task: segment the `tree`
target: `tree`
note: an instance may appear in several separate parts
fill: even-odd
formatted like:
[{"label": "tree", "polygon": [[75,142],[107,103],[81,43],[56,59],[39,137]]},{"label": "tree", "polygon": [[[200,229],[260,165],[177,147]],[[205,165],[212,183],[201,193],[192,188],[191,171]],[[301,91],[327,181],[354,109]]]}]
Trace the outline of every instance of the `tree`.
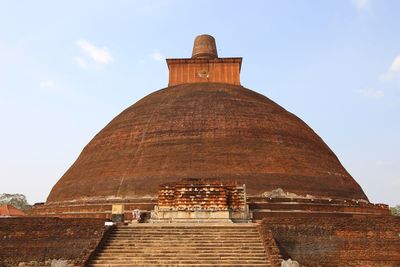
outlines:
[{"label": "tree", "polygon": [[391,210],[392,215],[396,216],[400,216],[400,205],[396,205],[395,207],[390,207],[390,212]]},{"label": "tree", "polygon": [[4,194],[0,194],[0,205],[7,204],[13,205],[15,207],[22,210],[26,210],[32,207],[31,206],[28,202],[27,203],[26,196],[22,194],[14,194],[2,193]]}]

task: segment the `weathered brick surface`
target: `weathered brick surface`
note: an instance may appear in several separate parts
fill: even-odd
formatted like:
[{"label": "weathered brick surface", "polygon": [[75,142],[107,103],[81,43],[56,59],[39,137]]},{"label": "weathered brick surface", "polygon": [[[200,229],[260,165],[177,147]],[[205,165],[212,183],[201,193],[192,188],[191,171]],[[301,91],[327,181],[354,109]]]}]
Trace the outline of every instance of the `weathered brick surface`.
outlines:
[{"label": "weathered brick surface", "polygon": [[49,259],[64,259],[73,261],[76,265],[82,265],[99,243],[106,229],[104,225],[104,220],[90,219],[70,219],[25,217],[23,218],[8,218],[0,219],[0,266],[16,265],[20,262],[29,262],[31,261],[44,262]]},{"label": "weathered brick surface", "polygon": [[159,210],[211,210],[216,211],[229,210],[234,211],[245,210],[246,206],[245,193],[244,187],[238,185],[234,182],[226,183],[214,180],[192,179],[186,179],[176,183],[165,184],[160,187],[158,195],[158,206]]},{"label": "weathered brick surface", "polygon": [[113,120],[86,146],[77,160],[53,188],[47,200],[47,204],[90,199],[104,201],[113,196],[123,199],[147,197],[155,197],[161,184],[179,181],[188,177],[208,179],[218,179],[224,182],[235,181],[246,185],[246,190],[249,196],[259,195],[277,188],[300,195],[310,194],[316,197],[356,199],[367,199],[361,188],[342,166],[335,155],[314,131],[298,118],[264,96],[240,86],[220,83],[192,83],[169,87],[151,94],[125,110]]},{"label": "weathered brick surface", "polygon": [[271,232],[280,250],[281,254],[285,259],[289,258],[293,259],[306,266],[385,266],[396,267],[400,266],[400,218],[391,216],[377,217],[379,216],[339,217],[332,215],[328,215],[316,217],[310,215],[306,215],[302,217],[292,218],[288,215],[284,216],[277,218],[264,218],[261,224],[261,231],[264,231],[266,238],[268,238],[268,233]]}]

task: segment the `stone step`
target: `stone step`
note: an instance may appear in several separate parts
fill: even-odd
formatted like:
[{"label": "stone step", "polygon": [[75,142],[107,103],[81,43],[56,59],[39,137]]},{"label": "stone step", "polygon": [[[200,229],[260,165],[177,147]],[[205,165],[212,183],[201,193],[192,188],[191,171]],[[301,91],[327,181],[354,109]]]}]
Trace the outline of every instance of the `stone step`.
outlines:
[{"label": "stone step", "polygon": [[112,243],[116,242],[134,244],[145,244],[160,243],[165,244],[174,243],[197,244],[202,244],[229,243],[233,243],[231,244],[240,243],[248,243],[259,242],[259,239],[254,238],[232,239],[182,239],[176,238],[178,239],[162,238],[156,239],[150,238],[152,239],[139,240],[132,238],[110,238],[107,243]]},{"label": "stone step", "polygon": [[262,244],[237,244],[233,245],[229,244],[222,244],[216,246],[215,244],[200,244],[188,246],[185,244],[176,244],[173,246],[168,246],[157,244],[151,246],[147,246],[139,245],[139,246],[132,244],[107,244],[102,247],[105,249],[117,249],[124,248],[138,251],[143,250],[149,249],[168,250],[189,250],[193,251],[200,250],[214,250],[219,251],[217,250],[225,251],[238,250],[242,251],[258,249],[265,250]]},{"label": "stone step", "polygon": [[168,246],[172,244],[180,246],[191,246],[206,245],[206,246],[218,244],[221,245],[227,244],[237,246],[235,245],[249,246],[257,244],[257,245],[263,246],[262,243],[258,243],[259,241],[254,240],[240,242],[240,240],[231,241],[217,240],[210,240],[202,241],[204,240],[192,241],[167,240],[157,240],[137,242],[133,240],[120,240],[117,239],[113,240],[106,240],[105,245],[119,244],[124,245],[130,245],[138,247],[153,245]]},{"label": "stone step", "polygon": [[191,251],[184,251],[180,252],[174,251],[155,251],[157,252],[149,251],[143,251],[139,252],[135,251],[118,252],[104,251],[96,256],[103,257],[133,257],[137,256],[142,257],[173,256],[181,257],[192,256],[213,256],[217,255],[218,257],[223,256],[233,256],[237,257],[241,256],[245,257],[250,256],[262,256],[266,257],[265,252],[260,250],[256,251],[228,251],[230,252],[224,251],[220,251],[214,252],[216,251],[207,250],[209,251],[202,251],[198,253],[194,253]]},{"label": "stone step", "polygon": [[190,256],[215,255],[234,255],[238,257],[252,255],[257,255],[266,257],[265,251],[261,249],[247,250],[214,250],[210,249],[206,250],[199,249],[198,251],[189,250],[185,252],[179,250],[171,251],[146,249],[148,250],[141,250],[115,249],[106,249],[97,255],[100,256],[113,256],[118,255],[125,256],[123,255],[130,256],[151,256],[160,255],[161,257],[171,255],[180,256],[185,255],[190,258]]},{"label": "stone step", "polygon": [[149,247],[156,247],[165,248],[173,246],[184,247],[193,247],[197,248],[202,247],[219,247],[217,246],[226,247],[236,248],[245,247],[260,247],[264,248],[262,244],[254,244],[250,242],[193,242],[179,242],[181,243],[163,241],[157,242],[145,242],[138,244],[137,243],[120,241],[115,240],[115,241],[105,243],[105,247],[115,246],[122,247],[140,248]]},{"label": "stone step", "polygon": [[203,242],[213,242],[217,241],[232,242],[244,240],[247,240],[252,242],[254,241],[259,242],[261,238],[257,237],[234,237],[230,238],[208,237],[195,237],[191,238],[187,237],[177,237],[179,236],[171,237],[154,237],[150,236],[145,238],[127,237],[119,237],[111,236],[108,240],[112,241],[117,240],[121,240],[125,241],[139,244],[145,242],[163,241],[166,242],[168,241],[173,242],[188,242],[192,241]]},{"label": "stone step", "polygon": [[247,258],[251,257],[252,258],[266,259],[266,254],[261,252],[249,253],[245,254],[241,253],[232,253],[228,254],[218,253],[198,253],[200,254],[170,253],[166,254],[160,253],[154,253],[148,252],[141,254],[133,254],[128,252],[126,253],[109,253],[99,254],[95,259],[108,258],[134,258],[143,259],[147,258],[156,259],[169,259],[174,258],[178,259],[207,258],[215,258],[213,257],[220,258],[233,257],[237,259]]},{"label": "stone step", "polygon": [[204,234],[198,233],[178,233],[174,234],[156,233],[114,233],[109,235],[111,237],[133,237],[142,238],[144,239],[150,237],[172,237],[170,238],[177,237],[181,238],[196,237],[206,237],[213,238],[211,237],[220,238],[244,238],[248,237],[259,238],[259,233],[242,233],[238,234],[218,233],[212,234],[208,233]]},{"label": "stone step", "polygon": [[244,250],[259,249],[264,250],[264,247],[260,244],[253,244],[255,245],[250,244],[246,245],[247,244],[236,244],[234,247],[230,244],[225,244],[222,246],[215,246],[215,244],[201,244],[189,246],[182,244],[176,244],[173,246],[168,246],[156,244],[152,246],[147,246],[139,245],[139,246],[132,244],[106,244],[103,249],[118,249],[123,248],[130,249],[138,251],[141,250],[152,249],[167,250],[165,249],[174,250],[188,250],[190,249],[194,251],[201,249],[204,250],[220,250],[224,251],[237,250]]},{"label": "stone step", "polygon": [[212,230],[213,229],[231,229],[246,228],[255,229],[253,228],[257,226],[257,223],[223,223],[225,224],[207,223],[203,222],[197,223],[176,223],[173,222],[169,223],[154,223],[138,224],[122,225],[118,226],[118,229],[124,229],[151,228],[175,228],[179,229],[198,228],[204,228]]},{"label": "stone step", "polygon": [[118,227],[119,228],[115,230],[117,231],[164,231],[181,232],[198,231],[202,231],[206,230],[208,232],[253,232],[258,231],[258,228],[254,227],[217,227],[213,228],[205,227],[128,227],[124,228]]},{"label": "stone step", "polygon": [[137,247],[150,246],[148,245],[155,246],[169,246],[172,244],[175,246],[197,246],[201,245],[210,246],[215,246],[216,243],[222,246],[226,245],[231,246],[250,246],[255,245],[264,247],[262,243],[256,240],[244,241],[240,242],[240,240],[231,241],[217,240],[210,240],[202,241],[204,240],[192,241],[166,240],[156,240],[137,242],[133,240],[120,240],[117,239],[113,240],[109,240],[105,241],[104,245],[118,245],[116,244],[125,245],[129,245]]},{"label": "stone step", "polygon": [[256,245],[240,243],[233,244],[227,243],[221,243],[199,244],[172,244],[174,243],[168,244],[144,244],[136,245],[124,243],[112,243],[104,245],[104,249],[122,249],[124,248],[134,250],[141,250],[149,248],[152,249],[158,249],[163,250],[167,249],[171,250],[188,249],[192,248],[192,250],[207,249],[211,248],[221,250],[232,250],[237,249],[235,250],[257,249],[264,249],[261,243]]},{"label": "stone step", "polygon": [[228,254],[245,255],[248,253],[261,254],[265,254],[265,250],[261,248],[247,249],[222,249],[218,250],[214,249],[203,249],[205,248],[197,249],[187,249],[187,251],[183,251],[178,249],[174,250],[158,249],[144,249],[138,250],[134,249],[106,248],[101,252],[97,255],[112,254],[124,254],[122,255],[131,254],[137,255],[144,254],[149,255],[164,254],[162,255],[171,254],[181,254],[192,253],[192,255],[200,255],[209,253],[218,254]]},{"label": "stone step", "polygon": [[[215,255],[211,255],[206,255],[201,257],[196,255],[196,256],[189,257],[191,261],[192,260],[245,260],[264,260],[258,255],[259,256],[254,256],[250,255],[245,257],[240,257],[240,258],[234,255],[222,256]],[[145,260],[150,259],[155,260],[153,259],[157,256],[150,257],[146,257],[130,256],[132,257],[124,256],[116,257],[110,256],[104,257],[106,256],[102,256],[95,259],[98,260],[104,260],[111,261],[118,260],[116,261],[131,260]],[[180,256],[170,255],[172,256],[164,256],[163,255],[162,260],[174,260],[178,261],[188,259],[188,255]],[[156,255],[159,256],[161,255]]]},{"label": "stone step", "polygon": [[109,236],[109,238],[126,238],[130,239],[134,238],[140,240],[146,240],[150,238],[154,239],[157,238],[161,238],[182,239],[191,239],[195,238],[208,239],[234,239],[245,238],[260,239],[259,235],[230,235],[226,236],[220,235],[189,235],[191,234],[185,235],[153,235],[151,234],[147,235],[141,234],[139,235],[129,234],[119,235],[121,234],[114,235],[114,234]]},{"label": "stone step", "polygon": [[255,233],[259,231],[256,229],[233,229],[229,230],[219,229],[212,230],[200,229],[153,229],[143,229],[137,228],[139,229],[125,229],[121,230],[119,229],[115,231],[118,232],[132,232],[136,233],[145,232],[151,232],[153,233],[158,232],[179,233],[191,233],[189,232],[196,233],[200,233],[205,230],[209,233],[219,233],[223,232],[228,233]]},{"label": "stone step", "polygon": [[[101,252],[97,255],[103,255],[108,254],[106,255],[114,254],[112,255],[119,254],[123,255],[132,254],[137,255],[142,254],[149,255],[164,254],[162,255],[171,254],[175,254],[179,255],[182,254],[186,254],[186,252],[184,253],[180,250],[153,249],[144,249],[140,250],[119,248],[106,248]],[[228,249],[222,250],[202,249],[200,248],[196,250],[189,249],[187,253],[192,253],[192,255],[201,255],[209,253],[212,253],[217,255],[228,254],[244,255],[252,253],[255,254],[264,254],[265,256],[265,251],[261,248],[254,249],[248,250],[234,249],[230,250]]]},{"label": "stone step", "polygon": [[[147,265],[148,264],[198,264],[200,263],[196,260],[175,260],[177,259],[169,260],[154,259],[150,259],[148,260],[131,260],[111,261],[95,260],[94,259],[93,264],[133,264],[130,266],[133,266],[141,264]],[[207,260],[202,262],[202,263],[207,264],[217,264],[221,263],[230,264],[244,264],[242,263],[251,264],[265,264],[267,263],[263,260]]]},{"label": "stone step", "polygon": [[137,240],[141,242],[152,241],[158,240],[165,241],[189,241],[193,240],[208,241],[216,241],[214,240],[228,241],[250,240],[254,241],[255,240],[260,240],[260,238],[254,237],[239,237],[241,238],[236,237],[232,238],[226,237],[225,238],[201,237],[196,238],[194,237],[192,238],[175,236],[175,237],[171,236],[157,237],[148,236],[147,238],[138,239],[134,237],[117,237],[111,236],[110,238],[109,236],[109,240],[125,240],[130,241]]},{"label": "stone step", "polygon": [[131,237],[129,236],[140,237],[145,238],[151,236],[158,237],[162,236],[173,237],[177,236],[178,237],[185,237],[189,236],[196,237],[259,237],[259,233],[250,233],[230,234],[224,233],[212,234],[208,233],[204,234],[198,233],[179,233],[175,234],[155,233],[114,233],[109,236],[115,236],[122,237],[126,236]]},{"label": "stone step", "polygon": [[255,251],[253,252],[265,251],[263,247],[256,247],[246,248],[236,247],[232,248],[226,247],[222,248],[204,247],[193,247],[189,248],[185,247],[174,248],[164,247],[157,247],[145,248],[147,247],[139,248],[132,247],[112,246],[111,246],[103,248],[104,252],[119,252],[117,251],[126,252],[143,252],[154,251],[155,253],[161,251],[171,251],[172,254],[172,252],[185,250],[190,251],[194,253],[198,251],[201,252],[213,251],[218,252],[229,252],[233,251],[238,252]]},{"label": "stone step", "polygon": [[138,226],[128,227],[118,226],[118,231],[125,230],[166,230],[164,229],[171,230],[183,231],[190,230],[200,230],[207,229],[207,231],[217,231],[215,230],[224,231],[229,231],[231,230],[236,231],[240,230],[241,231],[254,231],[258,229],[253,226],[239,227],[234,226],[232,227],[227,226],[221,227],[216,227],[218,226],[212,227],[192,226],[183,227],[175,226],[177,227],[171,226],[162,226],[152,225],[148,224],[151,226],[142,227]]},{"label": "stone step", "polygon": [[173,234],[169,233],[131,233],[133,232],[119,233],[115,233],[111,234],[111,236],[137,236],[141,237],[154,236],[221,236],[219,237],[227,236],[229,237],[234,236],[238,237],[253,236],[251,237],[259,236],[259,233],[228,233],[230,234],[224,233],[177,233]]},{"label": "stone step", "polygon": [[[213,263],[209,263],[201,262],[203,263],[189,264],[160,264],[162,263],[152,264],[146,263],[145,266],[148,267],[156,267],[165,266],[172,267],[170,266],[199,267],[213,267],[218,266],[225,267],[223,266],[229,267],[233,267],[237,266],[244,267],[262,266],[267,267],[271,266],[270,264],[266,263],[257,264],[255,263],[250,264],[242,263],[236,264],[219,262],[218,264]],[[102,264],[96,263],[98,264],[91,264],[88,266],[95,267],[115,267],[140,266],[144,266],[139,262],[135,262],[137,263],[115,264],[109,264],[111,263]]]},{"label": "stone step", "polygon": [[138,239],[134,237],[117,237],[111,236],[113,237],[109,237],[109,240],[124,240],[134,242],[134,239],[138,241],[134,243],[137,243],[146,242],[159,240],[164,241],[171,241],[175,242],[186,241],[191,241],[195,240],[200,241],[215,241],[219,240],[224,241],[232,241],[249,240],[253,241],[257,240],[259,243],[260,239],[261,238],[253,237],[246,237],[224,238],[202,237],[193,237],[193,238],[174,236],[176,237],[170,237],[168,236],[155,238],[155,237],[150,236],[146,238]]},{"label": "stone step", "polygon": [[174,256],[179,257],[202,256],[200,257],[207,256],[215,256],[215,255],[219,257],[224,256],[228,256],[243,257],[254,256],[265,257],[266,255],[264,251],[260,251],[252,252],[251,251],[245,252],[241,251],[223,252],[201,251],[197,253],[193,253],[189,251],[187,252],[175,252],[165,251],[153,252],[149,251],[145,252],[139,252],[134,251],[125,253],[119,252],[120,253],[108,252],[103,252],[100,254],[98,254],[98,257],[155,257],[160,256],[165,257]]},{"label": "stone step", "polygon": [[117,231],[176,231],[174,232],[181,231],[202,231],[206,230],[209,232],[222,232],[220,231],[228,232],[245,232],[243,231],[252,232],[257,231],[259,230],[255,227],[231,227],[233,228],[223,227],[210,228],[204,227],[129,227],[125,228],[117,227],[119,228],[115,230]]},{"label": "stone step", "polygon": [[194,240],[201,241],[219,241],[217,240],[226,241],[230,241],[249,240],[253,241],[258,240],[260,240],[260,238],[254,237],[239,237],[241,238],[235,237],[230,238],[226,237],[225,238],[211,237],[195,237],[191,238],[187,237],[177,237],[179,236],[171,237],[166,236],[162,237],[154,237],[150,236],[146,238],[124,237],[117,237],[113,236],[108,238],[110,239],[108,240],[121,240],[132,241],[137,240],[137,242],[136,243],[152,241],[160,240],[163,241],[190,241]]},{"label": "stone step", "polygon": [[256,232],[246,232],[248,231],[242,232],[244,231],[236,232],[209,232],[203,233],[199,231],[176,232],[160,231],[135,231],[137,232],[130,231],[126,231],[122,232],[118,231],[119,232],[115,232],[112,234],[119,235],[124,235],[128,234],[129,235],[143,235],[141,236],[150,235],[172,235],[170,236],[179,235],[204,235],[208,236],[217,235],[229,235],[227,236],[236,235],[240,236],[247,235],[257,235],[260,233]]},{"label": "stone step", "polygon": [[268,266],[272,266],[266,262],[260,261],[233,261],[229,260],[205,261],[200,262],[198,261],[160,261],[156,260],[150,261],[138,261],[116,261],[110,262],[106,261],[102,262],[92,262],[93,266],[98,266],[98,264],[106,264],[110,266],[122,265],[139,266],[157,265],[160,266],[178,266],[199,265],[201,262],[201,266],[208,264],[215,266],[227,265],[234,266],[243,266],[244,264],[249,265]]},{"label": "stone step", "polygon": [[129,229],[117,229],[116,232],[200,232],[205,230],[210,233],[221,232],[232,233],[239,232],[237,233],[244,232],[258,232],[258,229],[250,229],[246,228],[240,229],[241,228],[235,229],[214,229],[194,228],[179,229],[175,228],[133,228]]}]

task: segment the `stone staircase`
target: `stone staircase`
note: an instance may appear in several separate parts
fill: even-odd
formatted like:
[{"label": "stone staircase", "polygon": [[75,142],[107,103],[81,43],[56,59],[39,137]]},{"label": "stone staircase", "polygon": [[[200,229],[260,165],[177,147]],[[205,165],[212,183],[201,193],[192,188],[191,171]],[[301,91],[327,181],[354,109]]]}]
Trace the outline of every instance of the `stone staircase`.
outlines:
[{"label": "stone staircase", "polygon": [[271,266],[257,228],[254,224],[220,224],[216,225],[192,224],[140,224],[129,226],[117,226],[108,239],[91,262],[89,266],[164,266]]}]

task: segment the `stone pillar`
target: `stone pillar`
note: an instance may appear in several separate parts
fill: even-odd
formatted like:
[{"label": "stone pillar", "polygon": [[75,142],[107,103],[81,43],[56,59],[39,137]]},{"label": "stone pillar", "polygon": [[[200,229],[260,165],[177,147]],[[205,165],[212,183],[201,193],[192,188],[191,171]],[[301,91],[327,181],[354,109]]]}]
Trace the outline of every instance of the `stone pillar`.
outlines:
[{"label": "stone pillar", "polygon": [[116,204],[112,205],[112,213],[111,220],[114,222],[124,222],[124,205],[122,204]]}]

